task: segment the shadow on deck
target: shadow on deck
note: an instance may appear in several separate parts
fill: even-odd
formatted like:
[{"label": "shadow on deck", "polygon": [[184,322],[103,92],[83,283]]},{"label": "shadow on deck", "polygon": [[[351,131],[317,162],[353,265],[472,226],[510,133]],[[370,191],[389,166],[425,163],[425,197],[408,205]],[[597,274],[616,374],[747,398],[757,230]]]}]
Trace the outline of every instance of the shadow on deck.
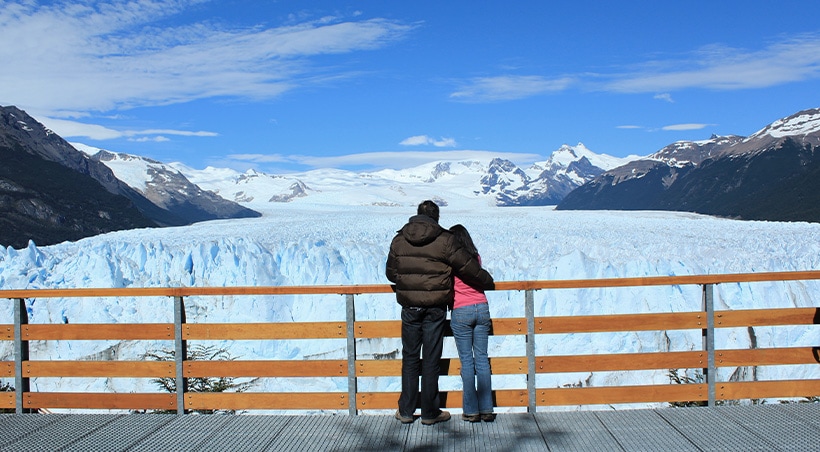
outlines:
[{"label": "shadow on deck", "polygon": [[276,450],[323,451],[452,451],[471,450],[494,451],[639,451],[740,451],[761,450],[820,451],[820,403],[797,403],[781,405],[646,409],[611,411],[588,411],[499,414],[494,423],[464,423],[457,414],[448,422],[426,427],[419,422],[405,426],[388,415],[281,415],[184,415],[46,414],[0,415],[0,451],[64,450],[69,451],[253,451]]}]

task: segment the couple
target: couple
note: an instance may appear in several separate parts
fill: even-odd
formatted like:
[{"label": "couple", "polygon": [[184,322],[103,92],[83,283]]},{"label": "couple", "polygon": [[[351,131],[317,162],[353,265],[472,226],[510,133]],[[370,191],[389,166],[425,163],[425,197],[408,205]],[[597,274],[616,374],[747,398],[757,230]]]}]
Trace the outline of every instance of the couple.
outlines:
[{"label": "couple", "polygon": [[392,240],[386,266],[386,276],[395,286],[397,301],[402,307],[402,390],[395,417],[403,423],[412,423],[419,396],[419,379],[421,375],[421,423],[428,425],[450,420],[450,413],[440,409],[438,381],[447,308],[452,305],[451,325],[461,363],[461,375],[463,383],[463,420],[471,422],[494,420],[489,360],[487,354],[490,314],[484,290],[493,288],[493,277],[481,267],[480,257],[466,229],[459,224],[446,231],[439,224],[439,206],[429,199],[419,205],[417,212]]}]

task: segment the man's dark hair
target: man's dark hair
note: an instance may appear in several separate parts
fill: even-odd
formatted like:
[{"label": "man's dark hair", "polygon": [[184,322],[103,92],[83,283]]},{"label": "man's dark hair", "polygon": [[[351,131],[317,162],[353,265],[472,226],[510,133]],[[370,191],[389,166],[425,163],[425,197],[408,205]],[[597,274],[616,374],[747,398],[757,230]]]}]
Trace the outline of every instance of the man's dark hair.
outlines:
[{"label": "man's dark hair", "polygon": [[439,206],[434,202],[430,200],[426,200],[419,204],[417,211],[417,214],[421,215],[425,215],[433,219],[437,222],[439,221]]}]

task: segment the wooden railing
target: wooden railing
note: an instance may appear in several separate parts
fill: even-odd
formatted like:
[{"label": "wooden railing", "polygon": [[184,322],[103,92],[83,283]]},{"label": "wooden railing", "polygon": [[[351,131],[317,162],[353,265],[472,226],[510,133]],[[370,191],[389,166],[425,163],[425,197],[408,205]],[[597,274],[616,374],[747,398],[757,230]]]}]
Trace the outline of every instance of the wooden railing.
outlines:
[{"label": "wooden railing", "polygon": [[[0,376],[15,379],[15,392],[0,393],[0,407],[13,408],[17,413],[56,408],[99,409],[171,410],[181,414],[189,410],[347,410],[353,416],[361,410],[395,409],[398,393],[358,391],[359,379],[370,377],[398,377],[401,373],[401,359],[361,359],[356,350],[358,339],[400,337],[400,320],[356,320],[355,295],[393,293],[390,285],[337,286],[141,288],[0,290],[0,297],[14,302],[14,324],[0,325],[0,340],[14,341],[14,361],[0,362]],[[714,311],[713,292],[715,284],[820,279],[820,271],[788,272],[550,281],[497,282],[495,291],[524,291],[524,318],[493,318],[493,336],[524,336],[526,352],[523,356],[495,356],[490,359],[493,375],[526,375],[526,387],[494,390],[495,405],[501,407],[525,407],[532,413],[540,406],[670,402],[701,402],[710,406],[725,400],[820,396],[820,379],[740,382],[716,381],[717,368],[743,366],[820,365],[820,343],[811,346],[728,350],[715,348],[715,330],[721,328],[820,324],[820,307]],[[702,289],[701,311],[545,317],[534,316],[534,291],[547,290],[672,285],[699,285]],[[185,320],[185,296],[288,295],[340,294],[345,297],[347,317],[344,321],[272,323],[190,323]],[[173,299],[174,323],[126,324],[29,324],[25,299],[90,297],[107,298],[151,296]],[[671,330],[701,330],[703,345],[701,350],[664,352],[535,356],[535,344],[543,334],[662,331]],[[256,340],[289,340],[296,339],[346,339],[347,360],[260,360],[187,361],[188,341]],[[161,340],[174,342],[175,361],[58,361],[29,359],[29,342],[57,340]],[[694,369],[703,374],[703,381],[656,385],[538,388],[536,374],[563,372],[621,372],[656,369]],[[188,392],[187,379],[199,377],[347,377],[346,392]],[[176,393],[95,393],[31,391],[30,379],[42,377],[130,378],[174,378]],[[442,375],[460,375],[458,358],[443,358]],[[461,407],[461,392],[449,391],[441,394],[446,407]]]}]

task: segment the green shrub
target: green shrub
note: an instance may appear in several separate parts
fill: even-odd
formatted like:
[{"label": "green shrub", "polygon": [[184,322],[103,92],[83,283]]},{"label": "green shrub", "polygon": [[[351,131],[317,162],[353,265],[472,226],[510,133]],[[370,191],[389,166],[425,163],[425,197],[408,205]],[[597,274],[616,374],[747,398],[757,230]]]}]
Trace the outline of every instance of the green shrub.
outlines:
[{"label": "green shrub", "polygon": [[[192,377],[187,379],[187,391],[200,393],[207,392],[244,392],[250,384],[249,382],[237,382],[234,377]],[[220,361],[230,361],[236,359],[225,349],[212,346],[196,345],[188,348],[187,360]],[[147,359],[159,361],[175,361],[175,350],[164,350],[152,351],[143,355],[143,359]],[[172,377],[163,377],[151,380],[161,389],[171,393],[176,393],[176,379]],[[235,410],[192,410],[200,414],[235,414]],[[170,413],[176,411],[170,410],[157,410],[152,413]]]}]

